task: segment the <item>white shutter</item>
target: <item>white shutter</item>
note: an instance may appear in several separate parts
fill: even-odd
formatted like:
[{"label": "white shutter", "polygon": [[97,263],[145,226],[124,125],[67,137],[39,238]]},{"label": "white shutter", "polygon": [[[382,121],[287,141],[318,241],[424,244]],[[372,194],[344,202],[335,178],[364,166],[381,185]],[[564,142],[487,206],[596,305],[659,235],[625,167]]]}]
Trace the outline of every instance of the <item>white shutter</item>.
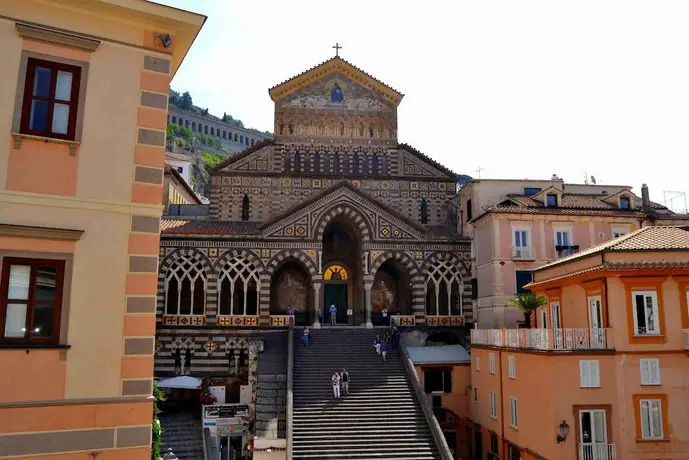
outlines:
[{"label": "white shutter", "polygon": [[591,387],[600,387],[600,369],[598,360],[589,361],[590,371]]},{"label": "white shutter", "polygon": [[511,379],[516,379],[516,364],[514,355],[509,355],[508,358],[508,377]]},{"label": "white shutter", "polygon": [[587,387],[589,386],[590,374],[588,363],[588,361],[581,360],[579,363],[580,365],[580,387]]},{"label": "white shutter", "polygon": [[640,359],[640,369],[641,385],[660,385],[660,374],[659,359]]},{"label": "white shutter", "polygon": [[656,437],[662,437],[662,426],[661,413],[660,400],[650,400],[649,403],[650,414],[650,418],[651,436]]},{"label": "white shutter", "polygon": [[580,360],[580,387],[585,388],[595,388],[600,387],[600,375],[599,360]]},{"label": "white shutter", "polygon": [[642,438],[647,438],[651,436],[650,432],[649,413],[649,402],[645,400],[641,400],[640,406],[641,404],[640,411],[642,430]]},{"label": "white shutter", "polygon": [[480,358],[478,355],[475,359],[476,369],[478,372],[480,369]]},{"label": "white shutter", "polygon": [[495,374],[495,357],[494,353],[490,353],[489,356],[489,373],[494,374]]},{"label": "white shutter", "polygon": [[510,423],[512,427],[517,428],[518,428],[518,410],[517,399],[515,398],[510,398]]}]

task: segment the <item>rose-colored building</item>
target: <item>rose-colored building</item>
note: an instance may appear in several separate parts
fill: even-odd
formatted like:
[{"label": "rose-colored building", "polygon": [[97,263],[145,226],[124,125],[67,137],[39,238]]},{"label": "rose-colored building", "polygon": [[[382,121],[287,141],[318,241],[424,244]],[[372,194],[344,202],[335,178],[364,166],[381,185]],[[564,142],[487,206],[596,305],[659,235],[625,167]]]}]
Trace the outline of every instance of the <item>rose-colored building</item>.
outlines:
[{"label": "rose-colored building", "polygon": [[472,249],[475,305],[474,310],[479,327],[511,327],[523,320],[523,314],[507,305],[514,295],[525,291],[524,285],[531,281],[531,272],[534,268],[625,234],[647,225],[689,223],[689,216],[675,214],[665,207],[650,201],[647,187],[643,185],[641,198],[634,194],[629,186],[569,184],[554,176],[552,180],[472,180],[460,190],[459,224],[463,235],[474,238]]},{"label": "rose-colored building", "polygon": [[534,272],[534,280],[526,287],[548,299],[547,305],[537,311],[532,329],[477,329],[472,332],[472,383],[474,394],[472,418],[483,442],[473,447],[483,451],[474,458],[580,460],[645,460],[689,458],[689,356],[689,230],[678,227],[653,226],[639,229],[621,237],[538,268]]},{"label": "rose-colored building", "polygon": [[204,21],[205,17],[146,1],[132,0],[2,0],[0,8],[0,302],[0,458],[44,458],[52,460],[83,460],[96,453],[99,460],[150,460],[153,363],[160,217],[163,194],[164,151],[169,83]]}]

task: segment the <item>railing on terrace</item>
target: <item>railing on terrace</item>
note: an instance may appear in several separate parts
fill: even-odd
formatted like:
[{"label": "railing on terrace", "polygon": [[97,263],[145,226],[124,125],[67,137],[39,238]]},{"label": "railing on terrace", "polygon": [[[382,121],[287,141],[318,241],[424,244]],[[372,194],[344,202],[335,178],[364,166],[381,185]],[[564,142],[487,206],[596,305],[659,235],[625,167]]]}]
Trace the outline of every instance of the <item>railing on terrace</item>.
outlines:
[{"label": "railing on terrace", "polygon": [[615,444],[603,443],[579,443],[579,460],[616,460],[616,448]]},{"label": "railing on terrace", "polygon": [[475,329],[471,331],[471,345],[485,345],[510,348],[524,348],[540,350],[592,350],[614,349],[609,329],[565,328],[557,329]]},{"label": "railing on terrace", "polygon": [[689,329],[683,329],[683,340],[684,348],[685,350],[689,350]]}]

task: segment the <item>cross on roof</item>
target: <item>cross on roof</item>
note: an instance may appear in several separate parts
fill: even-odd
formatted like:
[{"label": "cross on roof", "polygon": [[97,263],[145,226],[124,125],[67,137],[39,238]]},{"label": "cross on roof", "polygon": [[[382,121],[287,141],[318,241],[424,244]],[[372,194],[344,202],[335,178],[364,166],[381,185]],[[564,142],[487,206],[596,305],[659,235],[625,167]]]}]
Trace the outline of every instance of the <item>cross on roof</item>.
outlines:
[{"label": "cross on roof", "polygon": [[332,48],[336,50],[336,57],[340,56],[339,55],[339,50],[343,48],[338,44],[340,43],[336,43],[336,45],[332,47]]}]

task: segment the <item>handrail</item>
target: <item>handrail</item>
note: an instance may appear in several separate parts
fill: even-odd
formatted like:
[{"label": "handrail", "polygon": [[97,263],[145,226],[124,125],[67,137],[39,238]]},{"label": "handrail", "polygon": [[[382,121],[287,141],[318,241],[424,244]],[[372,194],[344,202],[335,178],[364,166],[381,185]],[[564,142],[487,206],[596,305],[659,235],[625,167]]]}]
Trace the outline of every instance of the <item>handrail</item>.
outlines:
[{"label": "handrail", "polygon": [[286,424],[287,460],[292,460],[293,452],[293,379],[293,364],[294,342],[294,322],[292,318],[289,323],[288,334],[288,343],[287,350],[288,354],[287,367],[287,381],[286,404]]},{"label": "handrail", "polygon": [[411,383],[430,429],[432,435],[440,454],[440,460],[454,460],[449,447],[431,406],[421,386],[418,375],[417,375],[405,345],[400,345],[403,361],[406,371],[410,378]]}]

